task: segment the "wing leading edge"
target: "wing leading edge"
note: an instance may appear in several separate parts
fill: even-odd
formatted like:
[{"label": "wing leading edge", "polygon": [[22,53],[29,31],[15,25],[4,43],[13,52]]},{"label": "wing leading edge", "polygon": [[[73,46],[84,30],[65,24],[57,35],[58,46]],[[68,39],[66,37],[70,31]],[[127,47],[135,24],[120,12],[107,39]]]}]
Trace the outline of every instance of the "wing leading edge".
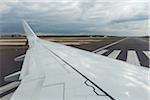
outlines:
[{"label": "wing leading edge", "polygon": [[34,33],[26,22],[24,20],[24,28],[29,42],[30,48],[27,52],[24,60],[23,67],[21,71],[21,75],[20,77],[22,80],[21,84],[13,96],[11,100],[49,100],[50,98],[54,100],[112,100],[144,100],[148,99],[149,86],[148,85],[148,73],[147,69],[143,68],[138,68],[132,65],[119,61],[114,60],[106,57],[101,56],[88,52],[74,48],[43,40],[36,37]]}]

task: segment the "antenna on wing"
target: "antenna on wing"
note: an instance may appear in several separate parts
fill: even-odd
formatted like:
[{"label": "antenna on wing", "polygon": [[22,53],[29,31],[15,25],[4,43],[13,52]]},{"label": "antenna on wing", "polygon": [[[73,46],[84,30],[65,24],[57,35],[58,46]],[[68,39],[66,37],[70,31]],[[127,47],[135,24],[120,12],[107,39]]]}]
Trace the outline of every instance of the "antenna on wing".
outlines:
[{"label": "antenna on wing", "polygon": [[34,44],[34,43],[37,38],[36,34],[35,34],[29,25],[25,20],[22,20],[22,22],[23,28],[28,40],[29,46],[35,45]]}]

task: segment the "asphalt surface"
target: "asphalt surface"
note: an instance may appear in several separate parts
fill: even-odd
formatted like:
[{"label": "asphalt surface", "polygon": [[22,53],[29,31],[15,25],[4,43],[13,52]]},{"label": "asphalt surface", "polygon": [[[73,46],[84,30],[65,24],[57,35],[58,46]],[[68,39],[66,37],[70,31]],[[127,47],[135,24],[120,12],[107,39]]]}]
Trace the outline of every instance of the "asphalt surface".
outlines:
[{"label": "asphalt surface", "polygon": [[[130,59],[131,58],[127,57],[131,55],[128,55],[129,52],[129,54],[133,54],[133,62],[134,60],[134,55],[135,57],[138,61],[140,66],[145,67],[150,67],[150,63],[149,65],[150,59],[149,59],[150,57],[144,52],[150,53],[150,50],[149,45],[150,41],[148,39],[142,38],[135,38],[131,37],[133,38],[123,38],[117,39],[119,38],[115,39],[117,38],[111,40],[101,41],[97,43],[85,45],[80,45],[79,49],[80,48],[82,49],[89,48],[91,49],[88,49],[89,51],[106,56],[109,56],[113,54],[111,53],[115,53],[117,55],[113,58],[127,62],[128,58]],[[109,45],[112,44],[118,41],[119,41],[119,42],[113,45]],[[95,48],[97,47],[99,46],[99,48]],[[107,47],[105,48],[102,47]],[[117,53],[114,52],[119,52]],[[102,48],[104,49],[101,49]],[[131,56],[132,57],[132,55]]]},{"label": "asphalt surface", "polygon": [[105,53],[102,55],[108,56],[112,51],[117,50],[121,50],[121,52],[117,57],[117,59],[121,60],[126,61],[127,57],[127,53],[130,49],[131,50],[135,51],[137,55],[140,62],[140,66],[141,65],[145,67],[149,67],[149,60],[148,56],[145,55],[143,51],[150,51],[149,46],[149,42],[145,40],[143,40],[140,38],[126,38],[125,40],[113,46],[107,48],[105,48],[109,50]]},{"label": "asphalt surface", "polygon": [[75,46],[76,47],[80,49],[86,50],[92,52],[92,51],[97,50],[97,49],[110,44],[113,42],[118,41],[124,38],[122,37],[114,37],[110,38],[106,38],[97,42],[93,42],[93,43],[86,44]]},{"label": "asphalt surface", "polygon": [[[73,47],[76,47],[82,49],[109,57],[111,54],[111,57],[113,57],[115,56],[115,59],[120,60],[127,62],[127,59],[129,51],[135,52],[138,60],[139,60],[140,65],[143,67],[150,67],[149,64],[150,59],[149,58],[144,52],[145,51],[150,51],[149,46],[149,39],[141,38],[133,38],[113,37],[111,38],[105,39],[98,42],[94,42],[89,44],[77,45]],[[4,86],[10,82],[4,82],[4,77],[12,73],[16,72],[20,70],[22,65],[22,62],[16,62],[15,63],[14,58],[20,55],[25,54],[26,51],[28,47],[26,46],[0,46],[0,86]],[[118,52],[119,50],[119,53],[116,53]],[[118,55],[114,55],[115,54],[116,54]],[[105,49],[105,53],[104,51]],[[116,52],[114,52],[115,50]],[[123,41],[120,41],[121,40]],[[116,44],[113,44],[114,43]],[[112,44],[114,45],[111,45]]]},{"label": "asphalt surface", "polygon": [[0,46],[0,86],[7,84],[8,83],[4,81],[4,77],[10,74],[20,70],[21,68],[22,62],[16,62],[15,63],[14,58],[20,55],[25,53],[27,48],[27,46]]}]

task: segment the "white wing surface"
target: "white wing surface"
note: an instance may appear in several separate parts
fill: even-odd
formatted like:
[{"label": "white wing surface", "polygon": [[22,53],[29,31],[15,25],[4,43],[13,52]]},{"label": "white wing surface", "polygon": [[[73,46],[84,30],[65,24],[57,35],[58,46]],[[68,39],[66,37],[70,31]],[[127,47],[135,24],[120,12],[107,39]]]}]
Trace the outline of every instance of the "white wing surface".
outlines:
[{"label": "white wing surface", "polygon": [[39,39],[33,32],[27,23],[24,20],[23,24],[26,32],[30,47],[27,51],[26,54],[21,72],[20,79],[22,79],[21,84],[12,97],[11,100],[148,100],[148,92],[150,92],[148,81],[148,69],[146,68],[138,67],[119,61],[92,53],[63,45]]}]

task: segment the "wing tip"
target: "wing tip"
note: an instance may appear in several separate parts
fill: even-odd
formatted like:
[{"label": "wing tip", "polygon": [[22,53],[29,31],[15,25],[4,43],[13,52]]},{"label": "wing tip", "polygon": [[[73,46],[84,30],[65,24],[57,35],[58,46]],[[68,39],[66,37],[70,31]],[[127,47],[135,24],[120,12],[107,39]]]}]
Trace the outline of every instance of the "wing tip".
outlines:
[{"label": "wing tip", "polygon": [[36,35],[33,31],[28,23],[23,19],[22,22],[23,27],[25,35],[26,35],[28,42],[29,46],[33,47],[32,46],[34,45],[35,41],[35,39],[36,41],[38,37]]},{"label": "wing tip", "polygon": [[25,19],[22,19],[22,23],[24,31],[27,37],[31,36],[36,37],[37,37],[35,33],[34,33],[32,29]]}]

